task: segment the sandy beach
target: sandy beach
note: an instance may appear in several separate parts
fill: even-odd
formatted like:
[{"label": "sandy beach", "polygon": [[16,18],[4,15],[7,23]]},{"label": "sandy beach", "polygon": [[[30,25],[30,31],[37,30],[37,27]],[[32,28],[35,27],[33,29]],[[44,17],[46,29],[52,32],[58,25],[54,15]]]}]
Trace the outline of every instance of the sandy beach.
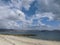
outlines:
[{"label": "sandy beach", "polygon": [[60,42],[58,41],[52,41],[42,40],[29,38],[20,36],[7,35],[0,35],[0,45],[60,45]]}]

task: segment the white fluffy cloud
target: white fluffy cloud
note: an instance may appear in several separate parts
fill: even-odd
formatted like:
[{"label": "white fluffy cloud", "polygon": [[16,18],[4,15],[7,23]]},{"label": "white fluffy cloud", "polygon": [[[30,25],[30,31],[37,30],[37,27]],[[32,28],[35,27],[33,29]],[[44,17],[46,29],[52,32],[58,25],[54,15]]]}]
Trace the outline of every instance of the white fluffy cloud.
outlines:
[{"label": "white fluffy cloud", "polygon": [[[7,0],[8,2],[7,3],[9,4],[6,4],[6,0],[0,0],[1,4],[0,2],[0,28],[5,28],[12,29],[10,28],[15,29],[20,29],[27,28],[27,26],[29,23],[30,24],[28,20],[26,20],[26,16],[25,16],[24,12],[21,11],[22,6],[23,7],[27,10],[29,10],[30,6],[30,4],[35,0],[27,0],[29,1],[23,0],[9,0],[11,1]],[[27,23],[28,23],[28,24],[27,24]]]},{"label": "white fluffy cloud", "polygon": [[16,12],[10,9],[3,7],[1,7],[0,10],[0,28],[10,28],[14,29],[15,28],[19,29],[20,25],[16,22],[19,21],[25,21],[25,15],[22,11],[16,10]]},{"label": "white fluffy cloud", "polygon": [[[9,28],[16,29],[26,29],[24,30],[32,29],[36,29],[34,28],[39,29],[54,29],[52,26],[48,25],[45,24],[41,22],[41,21],[43,17],[47,17],[48,19],[48,21],[56,20],[60,20],[60,2],[59,4],[60,1],[58,0],[59,1],[53,0],[9,0],[11,1],[7,0],[8,1],[4,0],[0,0],[0,28],[6,28],[11,29]],[[30,4],[31,4],[35,1],[36,1],[36,5],[37,9],[35,14],[27,19],[26,18],[26,14],[25,13],[21,11],[23,7],[25,10],[29,10],[31,6]],[[37,20],[35,23],[34,20]],[[33,23],[34,23],[34,24],[33,25]],[[59,27],[59,26],[58,25],[58,27]]]},{"label": "white fluffy cloud", "polygon": [[0,28],[7,29],[5,28],[10,29],[17,29],[18,28],[19,30],[19,26],[15,21],[5,20],[0,20]]},{"label": "white fluffy cloud", "polygon": [[53,19],[60,20],[60,2],[59,4],[60,1],[58,0],[37,0],[37,5],[36,5],[38,9],[37,12],[38,13],[43,13],[47,12],[47,13],[51,12],[51,13],[55,14],[55,18]]},{"label": "white fluffy cloud", "polygon": [[10,6],[14,7],[13,6],[16,8],[21,9],[23,7],[27,10],[29,10],[30,6],[31,3],[35,1],[33,0],[11,0],[11,2]]},{"label": "white fluffy cloud", "polygon": [[[55,28],[55,27],[51,25],[47,25],[41,22],[41,18],[45,17],[49,18],[48,21],[51,21],[56,20],[60,21],[60,2],[59,4],[60,1],[58,0],[37,0],[36,6],[38,10],[36,10],[36,12],[32,19],[35,20],[33,19],[38,19],[38,23],[39,21],[38,25],[41,26],[38,28],[42,29],[52,29],[50,30],[54,29],[60,29],[57,27],[60,27],[60,26],[58,26]],[[41,27],[42,28],[40,28],[40,27]]]}]

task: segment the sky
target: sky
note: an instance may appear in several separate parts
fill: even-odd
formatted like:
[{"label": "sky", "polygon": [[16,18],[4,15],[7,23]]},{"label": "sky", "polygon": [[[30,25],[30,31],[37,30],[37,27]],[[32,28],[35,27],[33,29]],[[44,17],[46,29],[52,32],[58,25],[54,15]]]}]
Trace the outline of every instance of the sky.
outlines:
[{"label": "sky", "polygon": [[60,0],[0,0],[0,29],[12,29],[25,30],[52,30],[56,29],[60,30]]}]

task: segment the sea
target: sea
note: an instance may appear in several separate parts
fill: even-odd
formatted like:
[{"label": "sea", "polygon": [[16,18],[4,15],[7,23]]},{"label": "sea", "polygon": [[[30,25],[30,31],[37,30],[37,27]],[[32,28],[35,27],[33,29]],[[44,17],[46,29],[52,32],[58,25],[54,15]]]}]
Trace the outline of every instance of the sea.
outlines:
[{"label": "sea", "polygon": [[60,31],[20,31],[16,32],[0,32],[0,34],[34,34],[36,36],[25,36],[27,37],[36,39],[49,40],[56,41],[60,41]]}]

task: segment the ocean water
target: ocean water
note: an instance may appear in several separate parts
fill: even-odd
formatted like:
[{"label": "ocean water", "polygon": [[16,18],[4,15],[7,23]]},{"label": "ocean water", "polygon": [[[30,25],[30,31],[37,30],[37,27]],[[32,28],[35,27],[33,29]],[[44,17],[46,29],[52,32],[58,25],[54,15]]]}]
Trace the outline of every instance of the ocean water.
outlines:
[{"label": "ocean water", "polygon": [[60,32],[38,32],[37,34],[36,32],[36,36],[30,36],[30,38],[40,39],[45,40],[49,40],[56,41],[60,41]]},{"label": "ocean water", "polygon": [[49,40],[56,41],[60,41],[60,32],[52,31],[47,31],[43,32],[39,31],[22,31],[18,32],[0,32],[2,34],[33,34],[37,36],[28,36],[26,37],[32,38],[45,40]]}]

